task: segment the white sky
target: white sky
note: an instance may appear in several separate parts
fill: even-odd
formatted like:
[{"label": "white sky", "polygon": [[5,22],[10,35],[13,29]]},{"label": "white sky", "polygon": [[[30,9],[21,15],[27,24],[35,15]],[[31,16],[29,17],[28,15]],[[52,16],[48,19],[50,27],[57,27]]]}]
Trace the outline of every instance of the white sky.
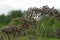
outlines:
[{"label": "white sky", "polygon": [[[48,5],[50,7],[54,6],[56,8],[60,8],[60,0],[0,0],[0,11],[1,13],[9,11],[10,10],[18,9],[25,10],[30,7],[40,7],[44,5]],[[1,12],[1,11],[2,11],[3,12]]]}]

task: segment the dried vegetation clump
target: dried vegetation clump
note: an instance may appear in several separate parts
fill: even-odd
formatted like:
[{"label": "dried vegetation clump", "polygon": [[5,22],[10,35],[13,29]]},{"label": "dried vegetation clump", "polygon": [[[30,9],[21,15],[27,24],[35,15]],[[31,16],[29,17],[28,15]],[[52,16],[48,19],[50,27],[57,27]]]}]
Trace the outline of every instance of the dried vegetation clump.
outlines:
[{"label": "dried vegetation clump", "polygon": [[60,39],[60,28],[57,28],[53,31],[56,31],[54,33],[56,38]]},{"label": "dried vegetation clump", "polygon": [[28,10],[24,11],[25,15],[23,16],[26,18],[35,18],[33,19],[40,18],[42,16],[46,17],[44,16],[50,17],[48,16],[53,16],[58,20],[60,20],[60,15],[58,11],[59,10],[54,9],[54,7],[50,8],[46,5],[47,6],[43,6],[39,8],[35,7],[31,8],[28,8]]},{"label": "dried vegetation clump", "polygon": [[[37,22],[35,20],[31,20],[20,18],[14,18],[16,19],[12,19],[14,20],[12,21],[10,26],[7,26],[1,29],[2,33],[6,35],[7,34],[8,35],[13,34],[14,37],[21,37],[26,35],[26,31],[25,33],[26,30],[31,30],[31,28],[35,28],[36,29],[37,28],[35,23]],[[15,21],[19,21],[19,24],[15,25],[11,25],[14,24]]]}]

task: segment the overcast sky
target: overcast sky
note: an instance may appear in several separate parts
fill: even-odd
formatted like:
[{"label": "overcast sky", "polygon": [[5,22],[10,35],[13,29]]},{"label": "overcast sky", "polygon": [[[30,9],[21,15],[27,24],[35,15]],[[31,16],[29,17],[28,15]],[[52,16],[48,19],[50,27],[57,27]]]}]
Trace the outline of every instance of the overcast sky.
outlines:
[{"label": "overcast sky", "polygon": [[53,7],[54,6],[56,8],[60,8],[60,0],[0,0],[0,14],[3,13],[5,13],[11,10],[12,10],[18,9],[25,10],[30,7],[40,7],[44,5],[48,5],[49,7]]}]

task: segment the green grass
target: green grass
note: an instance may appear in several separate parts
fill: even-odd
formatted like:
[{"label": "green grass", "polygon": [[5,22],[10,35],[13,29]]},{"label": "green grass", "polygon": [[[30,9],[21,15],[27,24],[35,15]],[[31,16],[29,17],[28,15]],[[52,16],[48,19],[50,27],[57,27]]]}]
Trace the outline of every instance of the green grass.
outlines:
[{"label": "green grass", "polygon": [[[37,40],[58,40],[59,39],[53,38],[52,36],[51,38],[45,38],[45,39],[43,37],[38,37]],[[28,36],[20,37],[19,40],[28,40]],[[4,37],[4,40],[8,40],[7,36]],[[10,36],[11,39],[13,39],[13,40],[17,40]],[[60,40],[60,39],[59,40]]]},{"label": "green grass", "polygon": [[[59,39],[53,38],[46,38],[46,40],[58,40]],[[20,40],[28,40],[28,38],[26,37],[21,37]],[[36,40],[45,40],[43,37],[40,37]]]},{"label": "green grass", "polygon": [[41,37],[37,40],[58,40],[55,38],[47,38],[45,39]]},{"label": "green grass", "polygon": [[[28,38],[26,37],[21,37],[20,40],[28,40]],[[55,38],[46,38],[46,40],[58,40]],[[44,40],[44,38],[40,37],[39,36],[38,40]]]}]

